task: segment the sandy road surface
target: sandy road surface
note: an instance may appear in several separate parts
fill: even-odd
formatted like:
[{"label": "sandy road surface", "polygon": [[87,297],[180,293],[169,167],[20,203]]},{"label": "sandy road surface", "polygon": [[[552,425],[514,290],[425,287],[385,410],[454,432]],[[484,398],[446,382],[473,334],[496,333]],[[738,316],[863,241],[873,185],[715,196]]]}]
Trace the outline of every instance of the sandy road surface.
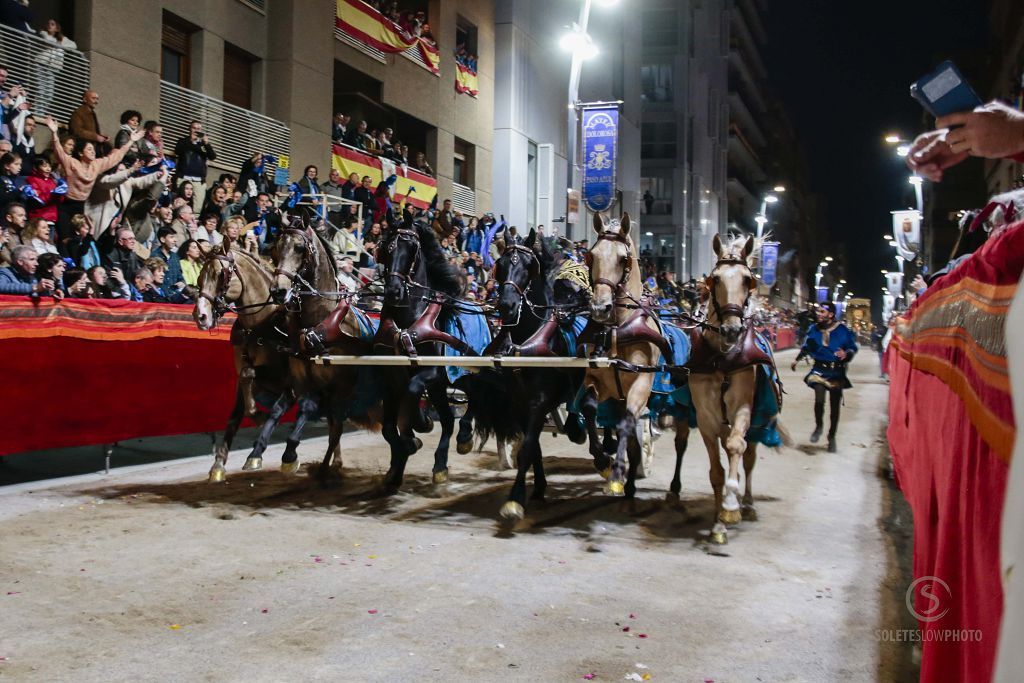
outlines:
[{"label": "sandy road surface", "polygon": [[[753,482],[761,520],[739,524],[726,547],[709,547],[705,541],[712,517],[706,452],[694,433],[684,466],[684,511],[664,501],[673,461],[671,434],[658,441],[654,475],[641,483],[636,509],[606,497],[584,451],[563,438],[544,437],[550,480],[548,503],[528,509],[528,522],[511,532],[495,522],[512,474],[496,472],[493,452],[452,457],[453,484],[438,492],[429,483],[430,456],[413,457],[404,493],[384,500],[367,495],[388,462],[380,437],[361,433],[344,438],[347,481],[337,489],[323,490],[304,477],[287,477],[273,470],[282,447],[271,448],[264,473],[238,473],[243,457],[235,452],[228,484],[206,485],[207,462],[185,461],[88,482],[0,491],[0,678],[12,680],[409,681],[580,681],[620,681],[630,674],[656,681],[831,681],[905,680],[907,648],[878,643],[876,629],[905,627],[897,550],[885,528],[894,522],[892,495],[878,472],[884,441],[886,386],[878,381],[875,354],[863,353],[854,366],[837,455],[809,445],[811,392],[785,367],[788,395],[784,417],[799,447],[762,452]],[[308,462],[320,456],[323,438],[305,442],[299,454]]]}]

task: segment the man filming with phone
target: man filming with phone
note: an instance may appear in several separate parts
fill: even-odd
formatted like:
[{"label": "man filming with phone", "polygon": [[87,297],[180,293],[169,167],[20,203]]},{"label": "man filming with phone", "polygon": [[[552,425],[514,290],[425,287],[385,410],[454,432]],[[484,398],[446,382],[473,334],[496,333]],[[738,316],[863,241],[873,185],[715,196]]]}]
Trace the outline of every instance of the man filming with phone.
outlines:
[{"label": "man filming with phone", "polygon": [[207,163],[216,159],[216,153],[210,142],[201,122],[194,120],[190,124],[190,131],[188,136],[180,138],[175,146],[176,170],[180,182],[188,181],[192,183],[194,194],[194,207],[197,211],[203,204],[207,190],[206,180],[207,170]]}]

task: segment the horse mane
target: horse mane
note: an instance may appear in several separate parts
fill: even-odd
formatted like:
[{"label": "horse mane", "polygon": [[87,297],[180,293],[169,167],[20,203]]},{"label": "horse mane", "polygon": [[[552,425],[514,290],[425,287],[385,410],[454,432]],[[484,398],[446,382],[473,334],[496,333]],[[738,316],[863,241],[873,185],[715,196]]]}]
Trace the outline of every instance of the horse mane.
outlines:
[{"label": "horse mane", "polygon": [[443,251],[432,227],[424,221],[416,221],[414,225],[419,239],[423,262],[427,271],[428,283],[431,287],[453,297],[460,297],[464,290],[464,281],[458,270],[449,263],[447,255]]}]

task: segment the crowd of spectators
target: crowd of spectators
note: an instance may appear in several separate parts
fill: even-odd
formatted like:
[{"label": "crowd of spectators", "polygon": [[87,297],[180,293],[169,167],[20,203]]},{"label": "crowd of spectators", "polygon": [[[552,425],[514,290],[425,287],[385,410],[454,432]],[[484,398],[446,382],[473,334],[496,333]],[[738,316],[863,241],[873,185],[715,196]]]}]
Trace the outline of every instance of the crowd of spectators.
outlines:
[{"label": "crowd of spectators", "polygon": [[437,44],[432,34],[425,11],[421,10],[400,7],[398,2],[393,0],[363,0],[364,3],[372,7],[382,14],[384,18],[392,22],[399,31],[409,40],[413,38],[425,40],[435,49]]},{"label": "crowd of spectators", "polygon": [[411,154],[409,146],[396,138],[393,129],[389,127],[372,127],[364,120],[354,121],[350,115],[343,113],[335,113],[332,122],[332,140],[336,143],[343,144],[359,151],[389,160],[395,164],[413,169],[430,177],[434,177],[434,171],[427,160],[425,152],[418,150]]}]

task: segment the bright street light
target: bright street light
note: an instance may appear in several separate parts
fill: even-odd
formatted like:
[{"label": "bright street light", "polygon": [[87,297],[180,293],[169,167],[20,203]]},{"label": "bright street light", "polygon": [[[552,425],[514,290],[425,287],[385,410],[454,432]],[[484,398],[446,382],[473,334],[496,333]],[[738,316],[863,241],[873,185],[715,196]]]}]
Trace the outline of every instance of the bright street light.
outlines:
[{"label": "bright street light", "polygon": [[581,30],[573,30],[562,37],[560,41],[560,45],[562,49],[573,54],[580,59],[585,60],[592,58],[598,54],[598,49],[596,45],[588,34]]},{"label": "bright street light", "polygon": [[824,261],[831,262],[833,261],[833,257],[829,256],[826,256]]},{"label": "bright street light", "polygon": [[783,193],[787,190],[784,186],[780,185],[776,185],[773,189],[774,192],[779,193]]},{"label": "bright street light", "polygon": [[884,139],[886,143],[891,145],[900,143],[904,140],[897,134],[887,134]]},{"label": "bright street light", "polygon": [[883,238],[883,240],[887,241],[891,241],[894,239],[892,235],[884,235]]},{"label": "bright street light", "polygon": [[838,284],[845,285],[847,284],[847,281],[844,279],[840,279]]},{"label": "bright street light", "polygon": [[904,157],[908,156],[910,151],[911,147],[910,145],[901,145],[897,147],[896,152],[899,157]]},{"label": "bright street light", "polygon": [[915,175],[908,178],[908,182],[912,185],[916,186],[920,186],[923,182],[923,178],[919,176]]},{"label": "bright street light", "polygon": [[895,240],[890,240],[889,243],[889,245],[893,247],[897,247],[898,246],[898,242]]},{"label": "bright street light", "polygon": [[764,201],[769,204],[773,204],[779,201],[779,199],[776,195],[770,194],[765,196]]}]

